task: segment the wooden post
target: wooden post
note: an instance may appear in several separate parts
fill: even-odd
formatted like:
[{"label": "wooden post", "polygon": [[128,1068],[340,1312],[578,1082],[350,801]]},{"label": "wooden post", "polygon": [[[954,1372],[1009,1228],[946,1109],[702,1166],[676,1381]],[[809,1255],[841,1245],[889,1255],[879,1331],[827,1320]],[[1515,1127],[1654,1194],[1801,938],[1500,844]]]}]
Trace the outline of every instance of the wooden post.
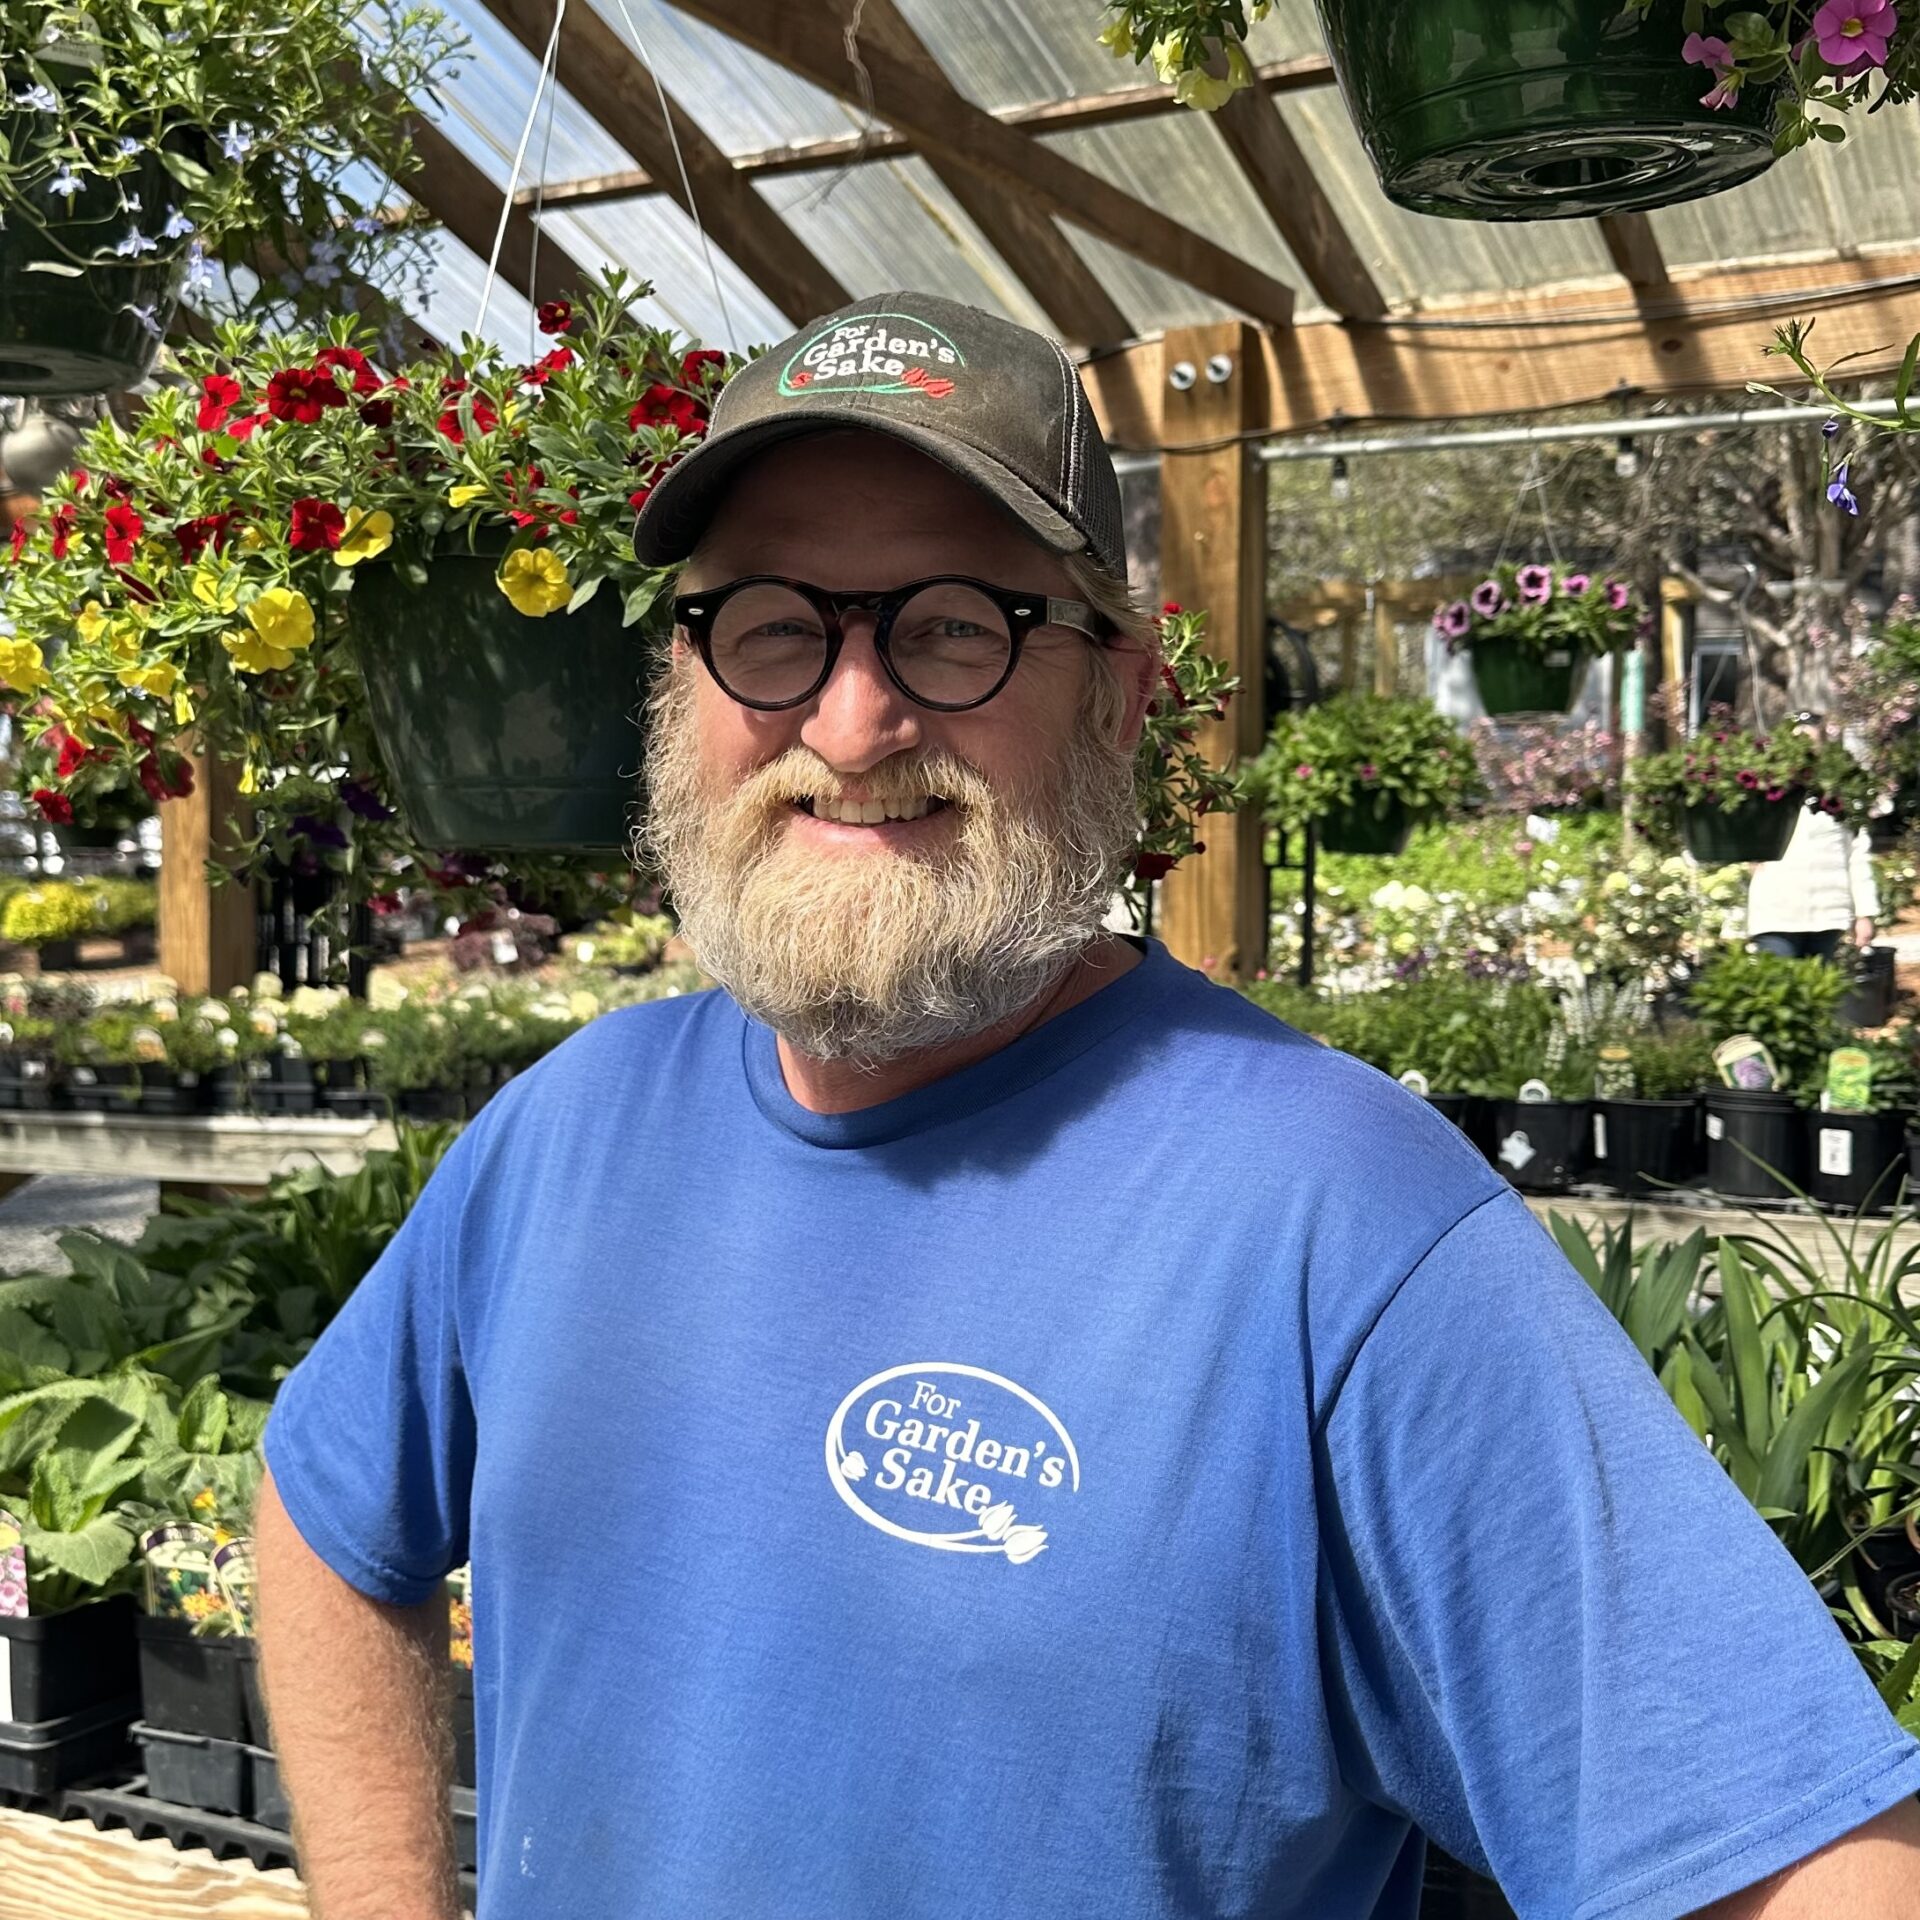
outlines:
[{"label": "wooden post", "polygon": [[[1265,488],[1252,442],[1232,438],[1260,420],[1266,408],[1260,333],[1244,322],[1169,330],[1162,362],[1169,375],[1184,366],[1194,374],[1190,386],[1162,385],[1159,439],[1165,447],[1208,442],[1208,452],[1163,454],[1161,465],[1161,590],[1164,598],[1208,613],[1207,645],[1235,669],[1242,684],[1223,723],[1203,723],[1200,747],[1217,766],[1258,753],[1265,734]],[[1264,964],[1267,931],[1261,821],[1253,815],[1223,815],[1203,822],[1204,853],[1187,860],[1161,883],[1159,931],[1176,958],[1221,973],[1247,978]],[[1228,369],[1225,380],[1210,376],[1222,360]]]},{"label": "wooden post", "polygon": [[227,842],[227,829],[241,808],[234,765],[193,753],[194,791],[184,798],[164,802],[159,809],[162,832],[162,862],[158,887],[158,940],[160,967],[184,993],[214,994],[250,981],[255,970],[258,934],[254,889],[241,881],[211,882],[206,869]]},{"label": "wooden post", "polygon": [[1669,575],[1661,581],[1659,627],[1665,703],[1669,746],[1685,732],[1688,680],[1686,649],[1686,608],[1693,598],[1686,583]]},{"label": "wooden post", "polygon": [[1384,584],[1373,590],[1374,668],[1374,692],[1380,697],[1392,697],[1398,693],[1399,672],[1398,632],[1393,601]]}]

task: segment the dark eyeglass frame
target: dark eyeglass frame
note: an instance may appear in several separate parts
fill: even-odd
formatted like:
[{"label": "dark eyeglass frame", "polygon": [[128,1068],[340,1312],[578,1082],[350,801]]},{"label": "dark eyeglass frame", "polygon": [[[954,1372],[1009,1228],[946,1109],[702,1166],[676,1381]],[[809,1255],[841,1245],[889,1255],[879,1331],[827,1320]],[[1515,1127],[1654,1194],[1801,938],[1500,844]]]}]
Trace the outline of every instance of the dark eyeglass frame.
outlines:
[{"label": "dark eyeglass frame", "polygon": [[[984,705],[1002,691],[1017,669],[1026,638],[1037,628],[1055,624],[1078,632],[1094,646],[1110,646],[1117,632],[1089,603],[1037,593],[1021,593],[969,576],[935,575],[892,589],[830,591],[803,581],[773,574],[742,577],[706,592],[677,596],[672,603],[673,621],[684,629],[717,686],[739,704],[757,711],[785,711],[816,699],[831,677],[846,637],[841,617],[855,607],[875,614],[874,647],[889,680],[908,701],[935,712],[963,712]],[[904,683],[890,655],[892,624],[907,601],[928,587],[959,584],[979,592],[997,607],[1007,622],[1010,643],[1005,671],[989,690],[973,700],[950,703],[926,700]],[[791,589],[809,601],[821,617],[827,643],[817,680],[802,693],[780,702],[745,699],[723,681],[712,659],[712,628],[725,602],[746,588],[770,585]]]}]

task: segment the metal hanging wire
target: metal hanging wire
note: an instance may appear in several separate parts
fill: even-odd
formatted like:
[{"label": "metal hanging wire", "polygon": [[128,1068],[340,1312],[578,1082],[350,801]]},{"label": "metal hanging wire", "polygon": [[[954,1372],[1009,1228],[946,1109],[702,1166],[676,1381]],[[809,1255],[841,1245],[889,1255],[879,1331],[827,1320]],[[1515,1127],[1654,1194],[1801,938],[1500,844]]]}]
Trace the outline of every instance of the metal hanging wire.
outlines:
[{"label": "metal hanging wire", "polygon": [[504,195],[502,208],[484,278],[479,305],[472,331],[477,336],[482,333],[496,279],[505,237],[515,206],[515,199],[528,144],[548,87],[553,85],[560,34],[569,0],[556,0],[554,20],[542,61],[533,98],[518,141]]}]

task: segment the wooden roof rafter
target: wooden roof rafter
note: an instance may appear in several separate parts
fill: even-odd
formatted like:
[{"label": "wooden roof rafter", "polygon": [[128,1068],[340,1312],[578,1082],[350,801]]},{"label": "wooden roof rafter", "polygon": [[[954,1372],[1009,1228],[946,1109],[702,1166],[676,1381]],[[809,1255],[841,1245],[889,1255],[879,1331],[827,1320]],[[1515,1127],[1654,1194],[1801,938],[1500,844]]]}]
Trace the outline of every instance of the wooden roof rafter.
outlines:
[{"label": "wooden roof rafter", "polygon": [[[609,23],[591,6],[578,6],[566,13],[557,54],[555,79],[610,136],[634,155],[683,211],[696,216],[710,238],[789,320],[797,322],[845,304],[852,296],[735,168],[726,154],[655,81],[653,74]],[[488,8],[538,60],[551,32],[551,0],[483,0]],[[693,191],[691,206],[673,152],[675,138]],[[529,196],[522,194],[516,204],[525,209]]]},{"label": "wooden roof rafter", "polygon": [[1295,302],[1293,290],[1235,255],[964,99],[943,76],[928,75],[879,44],[862,41],[858,71],[839,45],[825,45],[815,23],[785,0],[672,0],[675,6],[837,96],[870,109],[913,140],[922,154],[965,169],[1036,212],[1067,220],[1261,322],[1290,326]]}]

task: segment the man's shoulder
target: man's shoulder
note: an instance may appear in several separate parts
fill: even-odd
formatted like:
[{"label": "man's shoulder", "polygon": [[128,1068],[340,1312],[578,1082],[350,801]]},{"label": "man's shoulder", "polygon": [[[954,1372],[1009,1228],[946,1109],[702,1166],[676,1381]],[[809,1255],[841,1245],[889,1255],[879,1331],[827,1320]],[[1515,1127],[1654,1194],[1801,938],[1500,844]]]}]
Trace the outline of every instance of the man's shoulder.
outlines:
[{"label": "man's shoulder", "polygon": [[674,994],[599,1014],[515,1079],[513,1086],[526,1085],[521,1098],[577,1100],[619,1090],[629,1091],[669,1070],[697,1071],[703,1055],[738,1043],[740,1013],[726,993],[716,990]]}]

